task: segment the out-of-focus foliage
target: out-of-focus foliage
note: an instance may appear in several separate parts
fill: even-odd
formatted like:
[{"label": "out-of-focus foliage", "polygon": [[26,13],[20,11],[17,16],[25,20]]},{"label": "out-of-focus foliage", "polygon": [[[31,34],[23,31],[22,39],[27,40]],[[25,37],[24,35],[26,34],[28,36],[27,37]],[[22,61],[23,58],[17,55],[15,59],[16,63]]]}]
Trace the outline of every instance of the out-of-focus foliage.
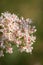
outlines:
[{"label": "out-of-focus foliage", "polygon": [[9,11],[9,12],[13,13],[13,12],[19,16],[19,17],[22,16],[26,18],[28,17],[32,19],[33,20],[35,25],[36,25],[37,30],[36,34],[37,38],[36,43],[34,43],[33,47],[34,45],[34,49],[32,53],[32,54],[23,53],[21,54],[17,49],[15,45],[14,50],[14,54],[10,55],[9,54],[5,54],[5,57],[1,57],[0,60],[0,65],[43,65],[43,0],[0,0],[0,14],[1,16],[1,12]]}]

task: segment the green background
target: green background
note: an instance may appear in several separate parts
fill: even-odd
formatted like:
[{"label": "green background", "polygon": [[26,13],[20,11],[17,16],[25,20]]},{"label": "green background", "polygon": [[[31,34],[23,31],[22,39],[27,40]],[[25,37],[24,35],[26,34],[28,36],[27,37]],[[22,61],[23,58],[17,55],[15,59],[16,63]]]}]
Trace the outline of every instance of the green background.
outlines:
[{"label": "green background", "polygon": [[2,12],[9,11],[9,12],[17,14],[19,17],[22,16],[26,18],[28,17],[32,19],[36,26],[37,30],[36,34],[37,38],[36,43],[33,44],[34,48],[32,54],[23,53],[21,54],[18,50],[16,46],[13,46],[14,50],[14,53],[10,55],[9,54],[5,54],[5,57],[1,57],[0,60],[0,65],[43,65],[43,0],[0,0],[0,16]]}]

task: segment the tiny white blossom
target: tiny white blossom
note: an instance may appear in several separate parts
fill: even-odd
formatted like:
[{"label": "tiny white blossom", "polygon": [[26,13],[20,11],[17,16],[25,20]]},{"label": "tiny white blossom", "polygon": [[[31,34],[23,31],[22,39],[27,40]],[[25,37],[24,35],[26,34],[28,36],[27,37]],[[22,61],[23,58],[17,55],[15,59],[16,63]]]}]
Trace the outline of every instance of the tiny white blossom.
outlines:
[{"label": "tiny white blossom", "polygon": [[13,49],[9,47],[9,48],[6,49],[6,53],[8,53],[12,54],[13,53]]}]

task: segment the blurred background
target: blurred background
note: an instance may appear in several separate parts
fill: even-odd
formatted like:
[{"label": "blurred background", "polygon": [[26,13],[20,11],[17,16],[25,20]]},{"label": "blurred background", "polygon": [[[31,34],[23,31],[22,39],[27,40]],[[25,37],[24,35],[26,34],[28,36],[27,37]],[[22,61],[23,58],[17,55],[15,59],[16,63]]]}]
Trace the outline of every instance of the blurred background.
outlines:
[{"label": "blurred background", "polygon": [[33,45],[34,48],[32,54],[23,53],[21,54],[18,50],[16,46],[13,46],[14,50],[14,53],[10,55],[9,54],[5,54],[5,57],[1,57],[0,60],[0,65],[43,65],[43,0],[0,0],[0,16],[2,12],[4,12],[9,11],[9,12],[17,14],[19,17],[24,16],[22,17],[28,18],[28,17],[32,19],[36,26],[37,30],[36,34],[35,32],[37,39],[36,41]]}]

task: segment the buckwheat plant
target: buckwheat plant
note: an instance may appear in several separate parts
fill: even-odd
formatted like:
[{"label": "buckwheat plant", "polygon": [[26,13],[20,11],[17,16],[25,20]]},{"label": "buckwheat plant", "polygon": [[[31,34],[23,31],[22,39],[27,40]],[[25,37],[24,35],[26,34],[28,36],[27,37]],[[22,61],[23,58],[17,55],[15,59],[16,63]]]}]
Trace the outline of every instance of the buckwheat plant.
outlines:
[{"label": "buckwheat plant", "polygon": [[30,25],[32,24],[32,20],[28,18],[26,19],[22,18],[24,17],[20,18],[17,16],[17,15],[9,13],[10,12],[3,12],[5,13],[1,13],[0,20],[0,57],[5,55],[3,54],[6,53],[12,54],[13,52],[12,44],[17,46],[19,51],[21,52],[32,53],[33,47],[32,46],[36,39],[36,38],[33,33],[37,32],[36,31],[36,30],[35,26]]}]

